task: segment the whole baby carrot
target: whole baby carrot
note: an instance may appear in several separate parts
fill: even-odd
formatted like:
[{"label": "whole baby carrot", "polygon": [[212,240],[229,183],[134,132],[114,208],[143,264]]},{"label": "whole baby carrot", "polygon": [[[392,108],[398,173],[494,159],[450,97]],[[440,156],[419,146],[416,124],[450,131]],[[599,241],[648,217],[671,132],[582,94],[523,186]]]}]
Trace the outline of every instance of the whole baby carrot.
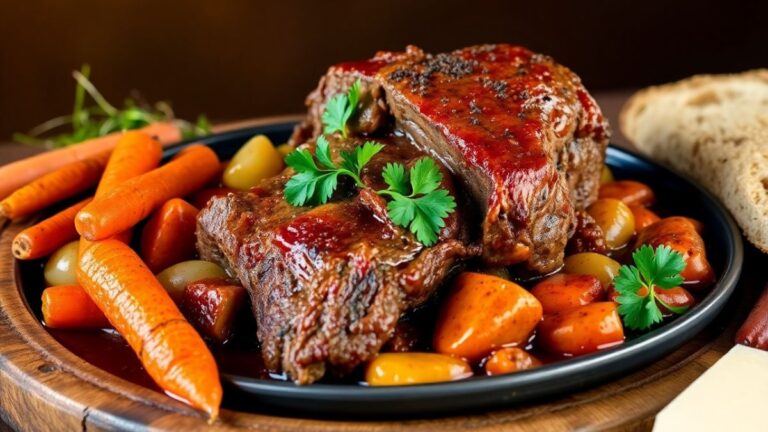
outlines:
[{"label": "whole baby carrot", "polygon": [[41,295],[43,319],[47,327],[54,328],[84,329],[91,328],[109,328],[110,324],[106,317],[80,285],[62,285],[46,288]]},{"label": "whole baby carrot", "polygon": [[[95,193],[95,200],[104,196],[129,179],[145,173],[157,167],[162,157],[162,147],[159,142],[146,133],[139,131],[129,131],[121,135],[108,161]],[[117,233],[114,237],[126,243],[130,243],[132,235],[132,229]]]},{"label": "whole baby carrot", "polygon": [[40,258],[50,254],[63,245],[78,238],[74,223],[75,216],[92,198],[88,198],[75,204],[60,212],[18,233],[12,243],[12,252],[17,259],[28,260]]},{"label": "whole baby carrot", "polygon": [[215,360],[202,339],[184,317],[163,287],[134,251],[122,242],[110,239],[86,243],[81,251],[78,279],[84,289],[118,332],[122,335],[138,356],[147,372],[160,387],[188,401],[194,406],[208,413],[212,420],[217,417],[222,396],[222,390]]},{"label": "whole baby carrot", "polygon": [[142,231],[140,249],[142,258],[150,269],[156,273],[180,262],[193,259],[196,255],[195,238],[196,221],[198,209],[180,198],[173,198],[165,203],[148,221]]},{"label": "whole baby carrot", "polygon": [[[102,153],[107,153],[113,149],[122,135],[122,132],[116,132],[102,137],[90,139],[81,143],[69,146],[61,149],[49,151],[18,161],[0,167],[0,198],[4,198],[16,190],[31,182],[68,164],[94,157]],[[153,123],[139,130],[155,138],[165,145],[175,143],[181,140],[181,134],[177,126],[172,123]]]},{"label": "whole baby carrot", "polygon": [[128,131],[121,135],[109,159],[95,194],[95,199],[99,199],[127,180],[145,173],[157,167],[162,157],[162,148],[161,143],[142,131]]},{"label": "whole baby carrot", "polygon": [[91,241],[105,239],[132,227],[153,212],[169,199],[184,196],[199,189],[219,172],[219,159],[210,148],[200,145],[194,145],[186,149],[167,164],[140,176],[131,179],[118,186],[105,196],[97,198],[80,211],[76,218],[76,227],[81,236]]},{"label": "whole baby carrot", "polygon": [[0,215],[10,219],[15,219],[32,214],[60,201],[70,198],[91,188],[96,185],[103,171],[108,157],[108,153],[102,153],[96,157],[71,163],[39,178],[17,190],[0,202]]}]

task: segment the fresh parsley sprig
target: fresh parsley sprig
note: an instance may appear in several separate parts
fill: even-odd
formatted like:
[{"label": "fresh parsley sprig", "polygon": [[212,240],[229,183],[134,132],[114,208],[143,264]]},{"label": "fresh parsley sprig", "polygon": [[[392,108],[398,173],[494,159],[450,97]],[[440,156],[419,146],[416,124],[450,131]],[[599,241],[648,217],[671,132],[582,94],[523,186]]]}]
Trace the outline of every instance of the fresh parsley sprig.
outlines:
[{"label": "fresh parsley sprig", "polygon": [[348,90],[346,94],[339,94],[331,98],[328,102],[322,116],[324,127],[323,133],[328,134],[332,134],[339,131],[345,139],[348,135],[347,123],[356,109],[359,101],[360,91],[360,79],[357,79]]},{"label": "fresh parsley sprig", "polygon": [[643,245],[631,255],[636,265],[624,265],[620,267],[618,275],[614,278],[613,283],[615,288],[619,294],[617,301],[619,305],[618,311],[627,327],[638,330],[644,330],[661,321],[663,317],[659,304],[675,313],[683,313],[685,309],[671,307],[655,295],[654,288],[669,289],[679,286],[684,280],[680,274],[686,266],[683,256],[665,245],[658,246],[655,251],[651,245]]},{"label": "fresh parsley sprig", "polygon": [[353,179],[356,186],[361,188],[366,187],[360,177],[362,169],[383,147],[383,145],[369,141],[357,147],[351,152],[340,152],[342,160],[338,166],[331,159],[329,142],[322,134],[316,141],[316,153],[318,164],[310,152],[306,149],[301,149],[291,152],[285,159],[286,165],[294,169],[297,173],[289,179],[286,184],[284,194],[287,201],[294,206],[302,206],[306,204],[317,205],[326,203],[331,197],[337,186],[339,175],[345,175]]},{"label": "fresh parsley sprig", "polygon": [[[445,220],[456,207],[455,199],[448,191],[439,187],[443,181],[442,173],[433,159],[426,157],[417,161],[407,172],[404,165],[397,163],[388,163],[381,174],[388,188],[375,192],[389,198],[387,213],[392,222],[410,230],[423,245],[430,246],[437,241],[439,232],[445,225]],[[351,152],[340,152],[341,163],[335,164],[331,156],[329,140],[321,134],[316,141],[316,149],[314,157],[307,149],[298,149],[285,158],[286,164],[297,172],[286,183],[284,194],[287,201],[294,206],[325,204],[330,199],[337,187],[339,175],[350,177],[358,188],[367,188],[360,177],[363,167],[385,146],[369,140]],[[348,132],[347,123],[357,108],[360,94],[360,80],[358,79],[345,94],[339,94],[330,99],[322,116],[325,134],[339,133],[346,139]]]},{"label": "fresh parsley sprig", "polygon": [[405,168],[402,164],[390,163],[386,165],[382,173],[388,188],[376,192],[392,199],[387,206],[389,218],[396,224],[410,230],[422,244],[429,246],[437,242],[437,235],[445,225],[445,220],[456,207],[455,198],[445,189],[439,188],[442,181],[442,173],[433,159],[426,157],[417,161],[406,174]]},{"label": "fresh parsley sprig", "polygon": [[[107,101],[90,80],[90,67],[86,64],[78,71],[73,71],[73,77],[77,83],[75,90],[75,99],[72,114],[54,118],[39,125],[26,134],[18,133],[12,137],[15,141],[27,144],[42,145],[49,147],[63,147],[114,132],[140,128],[154,122],[172,121],[180,128],[183,138],[191,138],[211,133],[206,116],[200,115],[195,123],[175,118],[169,104],[164,102],[159,102],[153,107],[138,104],[131,99],[127,99],[122,109],[116,107]],[[69,132],[54,133],[67,126],[72,130]],[[93,100],[93,105],[86,106],[87,97]]]}]

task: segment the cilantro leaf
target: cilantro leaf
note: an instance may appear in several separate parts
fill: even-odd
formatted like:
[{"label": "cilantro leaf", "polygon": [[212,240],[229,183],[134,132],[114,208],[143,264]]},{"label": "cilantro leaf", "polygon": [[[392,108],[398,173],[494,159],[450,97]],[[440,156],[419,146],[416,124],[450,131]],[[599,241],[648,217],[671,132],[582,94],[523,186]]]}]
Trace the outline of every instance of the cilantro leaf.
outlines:
[{"label": "cilantro leaf", "polygon": [[659,305],[659,303],[674,313],[684,313],[688,308],[681,308],[671,307],[659,299],[654,292],[656,288],[667,289],[679,286],[684,280],[680,274],[684,269],[686,264],[682,255],[674,251],[666,245],[660,245],[655,250],[649,245],[643,245],[631,255],[636,265],[625,265],[620,267],[619,273],[613,280],[614,287],[619,294],[617,301],[619,305],[618,311],[627,327],[638,330],[646,329],[661,321],[663,317]]},{"label": "cilantro leaf", "polygon": [[332,134],[339,131],[345,139],[348,133],[347,128],[347,123],[356,110],[360,94],[360,81],[358,78],[348,90],[346,94],[339,94],[332,97],[328,102],[322,116],[322,121],[324,125],[323,133],[327,134]]}]

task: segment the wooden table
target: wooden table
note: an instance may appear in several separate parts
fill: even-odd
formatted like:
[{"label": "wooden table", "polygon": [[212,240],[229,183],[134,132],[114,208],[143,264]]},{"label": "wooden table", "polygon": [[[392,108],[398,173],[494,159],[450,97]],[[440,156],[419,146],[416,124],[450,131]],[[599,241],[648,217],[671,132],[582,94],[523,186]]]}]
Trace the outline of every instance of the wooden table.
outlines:
[{"label": "wooden table", "polygon": [[[578,429],[601,430],[648,430],[652,425],[655,414],[715,362],[732,346],[733,335],[767,279],[760,270],[768,264],[768,258],[747,245],[744,274],[734,297],[716,322],[686,345],[652,365],[616,380],[575,393],[535,404],[520,405],[504,409],[441,418],[376,421],[357,421],[301,419],[275,416],[268,413],[249,413],[223,410],[222,419],[210,428],[216,430],[229,430],[237,427],[270,430],[381,431],[407,428],[414,431],[451,430],[514,430],[529,431]],[[56,344],[27,313],[14,290],[6,288],[14,281],[8,252],[10,237],[22,227],[11,224],[0,235],[0,305],[5,307],[0,313],[0,415],[15,427],[31,430],[50,429],[54,430],[124,428],[148,425],[162,429],[206,429],[204,420],[187,407],[160,394],[116,378],[86,363]],[[620,107],[628,92],[597,94],[598,101],[614,125]],[[32,152],[29,148],[12,145],[0,145],[0,164]],[[627,145],[614,126],[614,143]],[[8,427],[0,423],[0,432]]]}]

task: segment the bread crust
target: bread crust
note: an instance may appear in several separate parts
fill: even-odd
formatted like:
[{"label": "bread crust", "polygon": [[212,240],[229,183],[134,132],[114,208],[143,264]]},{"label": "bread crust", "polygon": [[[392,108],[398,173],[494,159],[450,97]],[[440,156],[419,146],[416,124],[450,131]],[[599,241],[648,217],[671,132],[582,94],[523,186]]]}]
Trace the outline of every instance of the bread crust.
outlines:
[{"label": "bread crust", "polygon": [[674,83],[651,87],[638,92],[627,101],[621,111],[619,121],[621,131],[639,150],[660,162],[692,177],[718,197],[731,212],[749,240],[764,252],[768,252],[768,69],[759,69],[736,74],[718,75],[699,75]]}]

